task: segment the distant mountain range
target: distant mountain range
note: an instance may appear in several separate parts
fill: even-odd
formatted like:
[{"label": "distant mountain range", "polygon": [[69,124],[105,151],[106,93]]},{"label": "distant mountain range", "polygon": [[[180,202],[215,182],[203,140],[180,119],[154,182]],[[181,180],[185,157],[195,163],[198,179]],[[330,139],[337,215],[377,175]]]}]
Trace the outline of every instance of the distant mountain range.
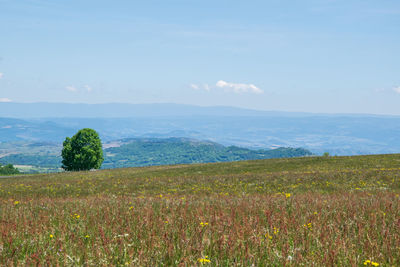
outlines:
[{"label": "distant mountain range", "polygon": [[0,117],[21,118],[103,118],[122,118],[145,117],[160,117],[183,116],[270,116],[299,115],[307,113],[296,113],[268,111],[263,111],[223,106],[216,106],[206,107],[190,105],[161,103],[159,104],[127,104],[119,103],[97,104],[80,104],[58,103],[21,103],[5,102],[0,104]]},{"label": "distant mountain range", "polygon": [[205,116],[253,116],[294,117],[340,117],[344,116],[361,117],[400,117],[400,116],[379,115],[367,114],[334,114],[278,111],[267,111],[225,106],[201,106],[167,103],[141,104],[115,103],[95,104],[49,103],[43,102],[33,103],[0,102],[0,117],[19,118],[25,119],[30,118],[125,118],[148,117]]},{"label": "distant mountain range", "polygon": [[400,152],[400,117],[394,116],[343,114],[320,114],[260,111],[227,107],[203,107],[173,104],[145,104],[141,105],[125,104],[104,104],[90,105],[86,104],[22,103],[0,103],[0,142],[28,141],[41,142],[46,141],[62,143],[66,136],[71,136],[79,129],[88,127],[97,130],[104,142],[127,138],[161,138],[180,137],[211,141],[227,146],[235,146],[254,149],[269,149],[281,147],[301,147],[307,149],[316,154],[327,152],[334,155],[348,155],[396,153]]}]

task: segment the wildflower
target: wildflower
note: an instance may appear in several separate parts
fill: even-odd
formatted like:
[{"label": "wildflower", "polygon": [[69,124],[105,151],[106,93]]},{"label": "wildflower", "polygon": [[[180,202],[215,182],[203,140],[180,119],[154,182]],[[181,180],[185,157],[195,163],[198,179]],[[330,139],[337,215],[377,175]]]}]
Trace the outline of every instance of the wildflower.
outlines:
[{"label": "wildflower", "polygon": [[166,221],[165,220],[165,224],[168,224],[170,222]]},{"label": "wildflower", "polygon": [[285,195],[287,199],[291,197],[291,194],[289,193],[285,193]]},{"label": "wildflower", "polygon": [[311,222],[303,225],[304,227],[310,229],[308,230],[312,230],[312,223]]},{"label": "wildflower", "polygon": [[319,213],[315,212],[314,211],[314,215],[317,215]]},{"label": "wildflower", "polygon": [[199,262],[203,264],[211,262],[208,258],[208,256],[203,257],[205,258],[199,258],[198,261]]},{"label": "wildflower", "polygon": [[203,227],[207,226],[209,224],[206,222],[202,222],[199,224]]},{"label": "wildflower", "polygon": [[91,236],[87,235],[86,234],[85,238],[89,238]]},{"label": "wildflower", "polygon": [[273,227],[274,233],[276,236],[279,232],[279,229],[275,227]]},{"label": "wildflower", "polygon": [[132,210],[133,208],[133,206],[131,206],[130,205],[129,210]]},{"label": "wildflower", "polygon": [[272,235],[271,237],[268,233],[264,235],[266,236],[265,237],[271,240],[272,239]]},{"label": "wildflower", "polygon": [[379,266],[380,264],[376,262],[374,262],[370,260],[365,260],[364,263],[364,265],[366,265]]},{"label": "wildflower", "polygon": [[54,236],[51,234],[48,236],[52,239]]},{"label": "wildflower", "polygon": [[15,200],[14,205],[17,205],[21,202],[17,201],[16,201]]}]

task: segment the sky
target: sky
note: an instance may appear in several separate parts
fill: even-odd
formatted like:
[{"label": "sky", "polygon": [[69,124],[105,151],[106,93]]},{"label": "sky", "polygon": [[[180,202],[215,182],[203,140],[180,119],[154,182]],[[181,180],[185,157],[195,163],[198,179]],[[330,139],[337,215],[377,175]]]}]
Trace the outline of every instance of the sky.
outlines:
[{"label": "sky", "polygon": [[328,113],[360,113],[400,115],[400,0],[283,0],[240,1],[230,0],[148,0],[144,1],[126,0],[105,1],[79,0],[60,1],[48,0],[0,0],[0,102],[137,103],[178,103],[205,106],[222,105],[264,110]]}]

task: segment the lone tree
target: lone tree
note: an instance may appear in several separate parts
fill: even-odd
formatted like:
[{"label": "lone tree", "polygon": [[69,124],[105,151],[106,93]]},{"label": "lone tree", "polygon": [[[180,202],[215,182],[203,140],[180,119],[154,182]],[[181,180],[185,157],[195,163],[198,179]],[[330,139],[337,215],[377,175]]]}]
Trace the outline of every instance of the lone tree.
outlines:
[{"label": "lone tree", "polygon": [[85,128],[80,130],[71,138],[67,137],[63,143],[62,158],[62,168],[68,171],[75,171],[95,169],[99,169],[104,159],[103,154],[101,141],[98,134],[95,130],[89,128]]}]

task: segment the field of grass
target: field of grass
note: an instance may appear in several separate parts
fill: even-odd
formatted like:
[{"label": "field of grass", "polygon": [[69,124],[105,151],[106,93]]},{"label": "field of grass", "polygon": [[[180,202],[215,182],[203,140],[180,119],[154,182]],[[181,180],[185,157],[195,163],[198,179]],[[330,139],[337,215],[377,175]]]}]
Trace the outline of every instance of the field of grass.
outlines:
[{"label": "field of grass", "polygon": [[210,164],[167,166],[35,175],[24,177],[0,179],[0,264],[6,266],[21,265],[74,266],[245,266],[400,266],[400,155],[379,155],[375,156],[279,159]]}]

